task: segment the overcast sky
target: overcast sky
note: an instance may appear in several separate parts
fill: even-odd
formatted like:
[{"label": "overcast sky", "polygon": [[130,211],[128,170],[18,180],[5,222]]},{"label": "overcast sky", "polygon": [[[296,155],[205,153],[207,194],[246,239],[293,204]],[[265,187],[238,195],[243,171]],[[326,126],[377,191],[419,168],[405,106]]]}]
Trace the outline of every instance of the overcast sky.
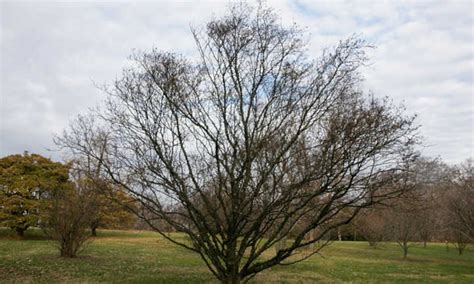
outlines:
[{"label": "overcast sky", "polygon": [[[47,150],[53,148],[52,135],[60,132],[75,116],[100,103],[105,97],[93,84],[109,83],[121,74],[121,69],[128,64],[127,58],[133,50],[149,50],[153,48],[181,53],[193,57],[194,43],[189,29],[190,25],[197,26],[224,12],[228,2],[224,1],[168,1],[130,3],[126,2],[1,2],[0,156],[28,151],[59,159],[61,154]],[[307,30],[310,40],[309,52],[315,57],[319,56],[322,48],[334,46],[338,41],[356,33],[378,47],[370,52],[372,65],[363,70],[366,80],[363,87],[379,96],[390,96],[397,103],[405,103],[408,114],[417,113],[425,146],[422,151],[427,156],[439,156],[449,163],[456,163],[474,155],[474,115],[473,88],[474,74],[473,1],[342,1],[266,1],[281,15],[283,24],[295,22]]]}]

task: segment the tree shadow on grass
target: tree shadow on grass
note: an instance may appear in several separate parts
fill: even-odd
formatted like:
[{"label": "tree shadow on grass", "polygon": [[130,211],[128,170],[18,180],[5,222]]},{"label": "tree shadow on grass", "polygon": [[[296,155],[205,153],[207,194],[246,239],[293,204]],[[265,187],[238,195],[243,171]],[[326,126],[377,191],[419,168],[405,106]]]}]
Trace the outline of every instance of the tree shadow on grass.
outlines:
[{"label": "tree shadow on grass", "polygon": [[0,240],[50,240],[50,236],[49,238],[41,229],[37,228],[31,228],[25,231],[24,236],[22,237],[17,235],[15,231],[9,228],[4,227],[0,227]]}]

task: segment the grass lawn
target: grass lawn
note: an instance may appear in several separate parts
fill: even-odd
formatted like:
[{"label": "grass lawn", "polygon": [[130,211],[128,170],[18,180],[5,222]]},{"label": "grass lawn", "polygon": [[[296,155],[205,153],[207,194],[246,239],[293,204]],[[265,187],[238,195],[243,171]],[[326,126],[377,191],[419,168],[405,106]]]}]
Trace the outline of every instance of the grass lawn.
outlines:
[{"label": "grass lawn", "polygon": [[[32,282],[37,283],[65,282],[162,283],[189,283],[216,282],[199,257],[193,253],[170,243],[153,232],[141,231],[115,231],[107,230],[99,231],[99,236],[89,243],[79,257],[74,259],[64,259],[59,257],[54,243],[43,238],[40,230],[27,230],[25,240],[19,240],[8,230],[0,228],[0,283]],[[474,283],[474,250],[469,246],[461,257],[453,247],[447,252],[444,244],[429,244],[428,248],[414,247],[410,249],[408,260],[403,260],[401,251],[396,244],[385,244],[377,249],[369,248],[366,242],[336,242],[323,250],[321,255],[316,255],[306,261],[290,266],[277,266],[258,275],[252,282],[257,283],[344,283]]]}]

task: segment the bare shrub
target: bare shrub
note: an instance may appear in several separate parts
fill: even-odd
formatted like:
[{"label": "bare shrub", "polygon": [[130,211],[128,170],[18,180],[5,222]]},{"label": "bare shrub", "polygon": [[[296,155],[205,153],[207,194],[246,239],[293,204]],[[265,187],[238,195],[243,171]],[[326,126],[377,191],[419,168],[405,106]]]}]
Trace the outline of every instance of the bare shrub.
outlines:
[{"label": "bare shrub", "polygon": [[55,193],[52,199],[51,205],[48,211],[48,217],[45,230],[58,245],[61,257],[75,258],[91,235],[89,229],[90,222],[93,215],[91,209],[90,197],[84,189],[88,186],[86,181],[79,181],[72,185],[68,188]]}]

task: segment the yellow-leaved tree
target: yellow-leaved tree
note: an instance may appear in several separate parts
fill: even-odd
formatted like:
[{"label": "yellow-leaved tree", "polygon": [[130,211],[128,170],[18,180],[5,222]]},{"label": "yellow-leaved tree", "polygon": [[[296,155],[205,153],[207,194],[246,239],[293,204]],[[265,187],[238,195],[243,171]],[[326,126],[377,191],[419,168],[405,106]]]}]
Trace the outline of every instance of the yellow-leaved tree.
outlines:
[{"label": "yellow-leaved tree", "polygon": [[135,200],[122,189],[107,182],[99,179],[83,179],[83,183],[90,184],[87,186],[89,196],[90,208],[92,215],[89,226],[93,237],[97,235],[97,228],[120,229],[127,229],[132,227],[136,221],[136,217],[129,211],[135,209]]},{"label": "yellow-leaved tree", "polygon": [[25,231],[31,226],[35,226],[40,224],[42,219],[46,213],[46,209],[51,196],[54,191],[62,189],[68,181],[69,166],[49,159],[37,154],[30,154],[26,152],[22,155],[18,154],[0,158],[0,226],[6,226],[16,231],[19,236],[23,236]]}]

